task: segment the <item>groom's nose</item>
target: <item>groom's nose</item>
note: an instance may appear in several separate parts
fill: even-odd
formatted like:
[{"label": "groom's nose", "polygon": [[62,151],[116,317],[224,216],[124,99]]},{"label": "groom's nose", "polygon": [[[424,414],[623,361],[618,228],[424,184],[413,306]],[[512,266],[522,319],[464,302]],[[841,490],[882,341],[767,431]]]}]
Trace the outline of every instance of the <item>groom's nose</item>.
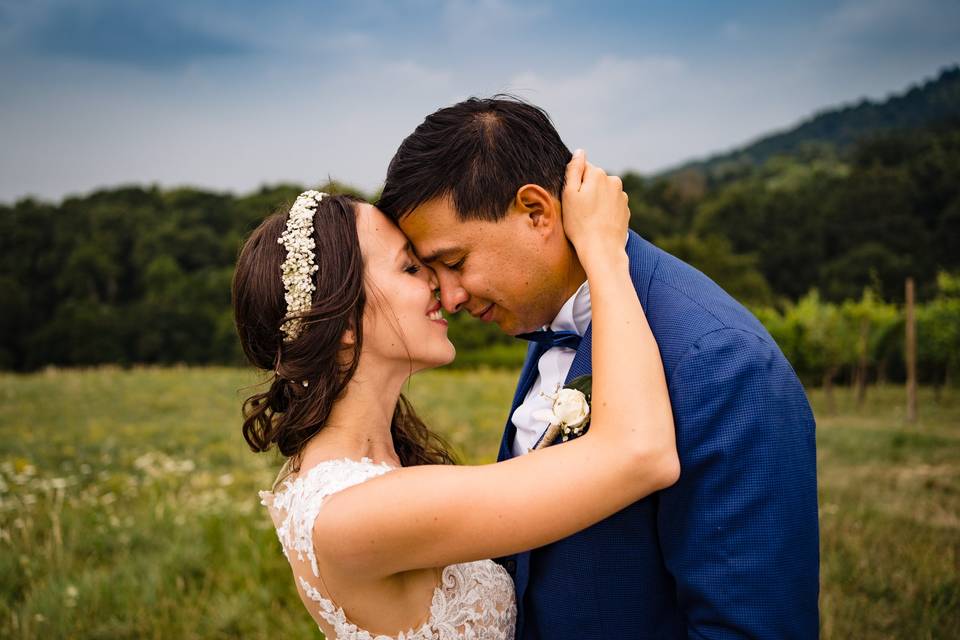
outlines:
[{"label": "groom's nose", "polygon": [[444,310],[451,314],[457,313],[469,299],[469,295],[456,279],[440,277],[440,300]]}]

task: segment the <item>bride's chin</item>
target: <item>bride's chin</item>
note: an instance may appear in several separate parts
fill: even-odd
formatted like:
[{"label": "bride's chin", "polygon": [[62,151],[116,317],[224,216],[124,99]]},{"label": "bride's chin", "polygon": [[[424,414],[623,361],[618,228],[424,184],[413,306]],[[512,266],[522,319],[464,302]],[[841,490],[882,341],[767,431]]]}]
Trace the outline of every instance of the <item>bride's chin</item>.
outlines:
[{"label": "bride's chin", "polygon": [[447,365],[451,363],[455,360],[456,354],[456,350],[453,344],[448,342],[449,346],[449,350],[447,355],[439,366]]},{"label": "bride's chin", "polygon": [[427,357],[421,358],[417,368],[418,370],[435,369],[449,364],[454,361],[456,354],[456,350],[452,343],[447,341],[446,348],[438,350],[437,352],[431,354]]}]

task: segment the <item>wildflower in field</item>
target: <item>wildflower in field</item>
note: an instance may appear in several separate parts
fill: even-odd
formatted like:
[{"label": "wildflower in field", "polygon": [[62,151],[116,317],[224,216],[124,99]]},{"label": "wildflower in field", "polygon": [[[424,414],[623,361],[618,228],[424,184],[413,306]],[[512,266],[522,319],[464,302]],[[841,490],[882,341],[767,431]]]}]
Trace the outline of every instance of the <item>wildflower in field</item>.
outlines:
[{"label": "wildflower in field", "polygon": [[66,587],[65,594],[65,598],[64,605],[69,608],[75,607],[77,604],[77,598],[79,594],[78,590],[75,586],[71,584]]}]

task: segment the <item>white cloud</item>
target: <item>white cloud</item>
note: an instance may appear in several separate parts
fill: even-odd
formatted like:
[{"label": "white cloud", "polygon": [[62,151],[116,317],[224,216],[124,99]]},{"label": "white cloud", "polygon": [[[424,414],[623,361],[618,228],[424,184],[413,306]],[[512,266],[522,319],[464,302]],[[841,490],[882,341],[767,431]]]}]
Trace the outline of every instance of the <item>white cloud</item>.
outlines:
[{"label": "white cloud", "polygon": [[[240,82],[210,83],[210,72],[152,81],[130,75],[130,92],[105,100],[100,92],[86,90],[82,84],[61,88],[51,95],[28,97],[18,108],[2,110],[0,136],[14,153],[0,154],[0,202],[30,193],[55,198],[101,186],[128,183],[194,184],[223,190],[248,191],[264,183],[286,181],[316,184],[329,176],[372,190],[379,186],[396,146],[430,111],[459,97],[449,72],[402,60],[353,68],[331,68],[319,76],[308,61],[303,68],[285,68],[282,75],[268,66],[249,69]],[[86,68],[86,74],[96,76],[96,69]]]},{"label": "white cloud", "polygon": [[667,107],[664,88],[681,81],[687,70],[683,61],[672,57],[653,57],[630,59],[605,56],[581,71],[564,69],[545,73],[527,72],[519,74],[510,81],[508,89],[546,108],[564,136],[577,135],[581,140],[620,139],[638,126],[644,118]]},{"label": "white cloud", "polygon": [[722,149],[744,141],[765,123],[781,123],[782,111],[777,105],[767,105],[763,116],[748,112],[743,106],[752,102],[756,88],[748,83],[730,83],[687,61],[673,56],[652,56],[641,58],[621,58],[606,56],[580,71],[527,72],[517,75],[508,84],[513,92],[545,108],[551,115],[561,135],[570,147],[584,147],[596,162],[612,171],[632,170],[649,171],[658,170],[713,149]]}]

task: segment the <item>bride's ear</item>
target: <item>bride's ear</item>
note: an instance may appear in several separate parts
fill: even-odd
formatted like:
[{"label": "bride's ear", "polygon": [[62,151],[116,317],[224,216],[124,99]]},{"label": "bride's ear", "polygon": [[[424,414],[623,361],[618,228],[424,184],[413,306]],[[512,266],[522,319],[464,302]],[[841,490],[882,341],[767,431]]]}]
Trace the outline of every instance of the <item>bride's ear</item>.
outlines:
[{"label": "bride's ear", "polygon": [[336,356],[338,363],[342,366],[348,366],[356,357],[355,349],[356,345],[356,334],[353,328],[348,328],[343,333],[340,340],[340,347]]},{"label": "bride's ear", "polygon": [[560,201],[538,184],[525,184],[518,189],[514,201],[515,210],[527,218],[527,222],[533,227],[541,231],[546,231],[562,227],[560,212]]}]

